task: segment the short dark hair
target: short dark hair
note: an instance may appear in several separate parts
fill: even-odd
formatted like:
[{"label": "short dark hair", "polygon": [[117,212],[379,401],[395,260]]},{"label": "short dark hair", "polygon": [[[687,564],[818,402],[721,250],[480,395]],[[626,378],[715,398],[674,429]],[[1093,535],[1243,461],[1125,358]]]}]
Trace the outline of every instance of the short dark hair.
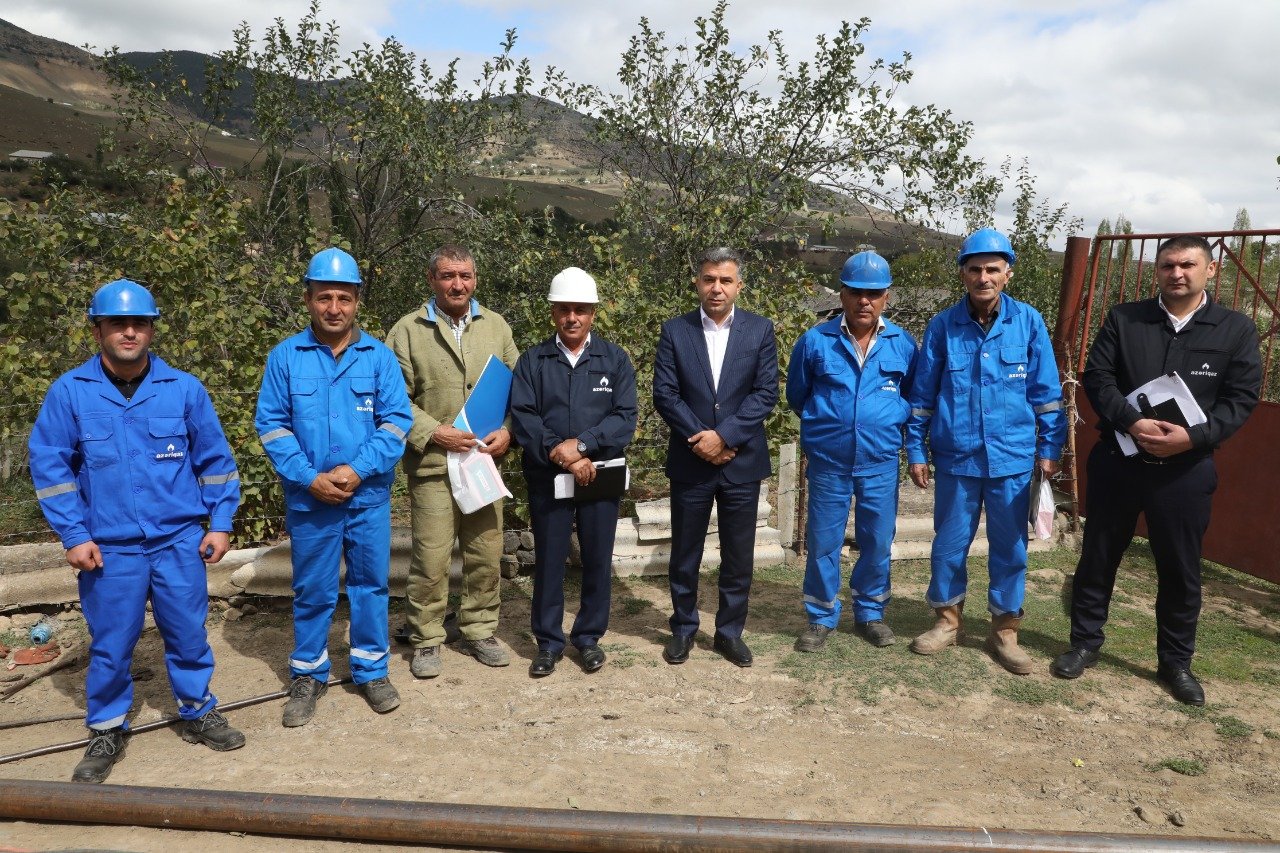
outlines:
[{"label": "short dark hair", "polygon": [[1198,249],[1203,252],[1208,262],[1213,262],[1213,252],[1212,247],[1208,240],[1202,236],[1196,235],[1180,235],[1168,239],[1160,243],[1157,249],[1156,256],[1157,260],[1165,251]]},{"label": "short dark hair", "polygon": [[731,247],[721,246],[704,249],[696,258],[694,264],[694,271],[695,277],[701,274],[703,267],[709,264],[714,265],[731,262],[735,264],[741,279],[744,263],[741,253]]},{"label": "short dark hair", "polygon": [[470,262],[474,270],[475,264],[474,257],[467,248],[457,244],[444,244],[435,250],[431,255],[428,262],[428,274],[435,275],[441,261],[446,260],[464,263]]}]

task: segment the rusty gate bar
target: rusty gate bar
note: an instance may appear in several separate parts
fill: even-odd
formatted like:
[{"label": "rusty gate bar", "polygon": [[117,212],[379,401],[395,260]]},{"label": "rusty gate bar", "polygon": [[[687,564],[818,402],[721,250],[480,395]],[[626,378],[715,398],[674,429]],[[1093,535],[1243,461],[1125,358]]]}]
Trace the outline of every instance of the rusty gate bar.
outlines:
[{"label": "rusty gate bar", "polygon": [[902,851],[920,853],[967,850],[1123,853],[1139,849],[1159,853],[1242,853],[1276,849],[1270,842],[1151,834],[1022,831],[973,827],[955,828],[548,809],[186,789],[81,784],[23,780],[0,780],[0,816],[15,820],[54,821],[226,832],[245,832],[296,837],[526,850],[585,851],[607,850],[622,853],[741,853],[745,851]]},{"label": "rusty gate bar", "polygon": [[[1207,559],[1280,584],[1280,526],[1270,523],[1280,512],[1280,414],[1280,365],[1276,365],[1276,338],[1280,336],[1280,269],[1273,278],[1269,275],[1267,249],[1280,234],[1277,229],[1252,229],[1237,231],[1180,232],[1210,239],[1219,271],[1211,286],[1214,299],[1243,311],[1266,329],[1261,335],[1263,370],[1262,402],[1244,427],[1216,453],[1220,484],[1214,497],[1213,520],[1205,536],[1203,556]],[[1148,240],[1157,244],[1180,233],[1104,234],[1093,238],[1069,238],[1064,265],[1058,319],[1054,332],[1054,347],[1063,381],[1076,380],[1084,370],[1091,338],[1115,300],[1146,298],[1158,292],[1153,260],[1148,260]],[[1073,497],[1073,524],[1086,514],[1084,461],[1098,440],[1097,417],[1082,390],[1069,382],[1064,389],[1078,413],[1064,460],[1064,477]],[[1262,238],[1248,252],[1231,247],[1234,240],[1244,247],[1249,237]],[[1081,246],[1091,244],[1087,264],[1080,261]],[[1137,241],[1136,251],[1116,252],[1116,246],[1131,246]],[[1125,260],[1117,271],[1112,261]],[[1139,525],[1139,535],[1145,535],[1145,525]]]}]

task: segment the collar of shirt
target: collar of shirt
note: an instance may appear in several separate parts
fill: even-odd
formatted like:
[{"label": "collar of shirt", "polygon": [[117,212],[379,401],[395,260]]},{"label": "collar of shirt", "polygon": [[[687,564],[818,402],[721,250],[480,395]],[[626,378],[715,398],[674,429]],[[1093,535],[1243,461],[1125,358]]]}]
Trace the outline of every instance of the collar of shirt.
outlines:
[{"label": "collar of shirt", "polygon": [[469,304],[468,311],[460,321],[455,321],[446,313],[442,311],[437,312],[437,302],[433,296],[425,306],[426,318],[432,322],[437,322],[440,316],[444,316],[448,324],[452,327],[457,326],[459,323],[463,325],[469,320],[480,316],[480,307],[477,299],[471,299]]},{"label": "collar of shirt", "polygon": [[576,367],[576,363],[582,356],[590,345],[592,339],[589,331],[583,344],[576,354],[569,349],[564,343],[558,333],[555,336],[555,344],[559,351],[563,353],[569,361],[571,365]]},{"label": "collar of shirt", "polygon": [[1207,293],[1202,290],[1201,299],[1197,307],[1183,317],[1178,318],[1168,311],[1163,302],[1162,294],[1157,296],[1159,306],[1167,315],[1175,333],[1180,332],[1191,320],[1207,303]]},{"label": "collar of shirt", "polygon": [[729,329],[733,323],[736,307],[731,307],[729,314],[722,323],[717,325],[706,313],[700,306],[699,311],[703,330],[708,332],[725,331]]},{"label": "collar of shirt", "polygon": [[853,346],[854,352],[860,367],[864,365],[866,359],[880,335],[887,328],[882,316],[877,319],[877,326],[867,344],[866,353],[862,352],[847,323],[847,317],[841,312],[840,326],[842,333],[848,337]]}]

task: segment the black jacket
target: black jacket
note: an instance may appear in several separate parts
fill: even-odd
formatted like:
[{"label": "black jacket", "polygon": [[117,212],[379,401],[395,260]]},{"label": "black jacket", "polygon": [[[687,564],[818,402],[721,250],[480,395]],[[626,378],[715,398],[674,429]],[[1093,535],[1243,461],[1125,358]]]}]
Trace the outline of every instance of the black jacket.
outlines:
[{"label": "black jacket", "polygon": [[596,462],[621,457],[634,436],[637,418],[637,396],[634,370],[630,358],[621,348],[592,333],[590,342],[572,369],[552,337],[523,353],[516,364],[511,391],[511,413],[515,438],[523,450],[522,465],[526,478],[550,479],[563,471],[547,456],[556,445],[568,438],[578,438],[587,445],[586,456]]},{"label": "black jacket", "polygon": [[1116,305],[1106,318],[1091,349],[1082,378],[1082,385],[1101,421],[1098,426],[1108,440],[1112,440],[1112,430],[1125,431],[1143,415],[1125,400],[1125,395],[1158,376],[1175,370],[1191,390],[1208,421],[1187,430],[1195,449],[1213,449],[1241,427],[1258,402],[1262,373],[1258,334],[1254,322],[1241,313],[1224,308],[1211,299],[1179,333],[1175,334],[1165,311],[1155,298]]}]

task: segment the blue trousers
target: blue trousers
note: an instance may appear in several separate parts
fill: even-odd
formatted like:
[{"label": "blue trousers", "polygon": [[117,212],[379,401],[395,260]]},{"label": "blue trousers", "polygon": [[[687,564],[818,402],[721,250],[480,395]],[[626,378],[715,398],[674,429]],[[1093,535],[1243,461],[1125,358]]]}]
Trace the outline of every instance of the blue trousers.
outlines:
[{"label": "blue trousers", "polygon": [[553,484],[530,481],[528,492],[532,530],[535,538],[535,556],[531,619],[531,628],[539,650],[560,654],[566,643],[562,625],[565,606],[564,582],[572,528],[576,518],[582,561],[582,580],[580,604],[570,635],[570,641],[577,649],[596,645],[607,629],[611,599],[612,559],[619,507],[617,498],[576,503],[569,499],[555,499]]},{"label": "blue trousers", "polygon": [[291,677],[306,675],[327,682],[331,666],[326,645],[339,590],[339,557],[346,562],[346,591],[350,606],[350,670],[354,683],[361,684],[387,675],[389,650],[388,587],[390,549],[390,502],[368,508],[353,508],[343,505],[308,511],[287,510],[286,522],[291,538],[293,576],[295,645],[289,661]]},{"label": "blue trousers", "polygon": [[935,471],[934,540],[931,553],[931,579],[927,593],[927,603],[934,608],[956,605],[967,595],[967,556],[978,527],[980,510],[985,506],[989,557],[989,611],[995,615],[1020,612],[1024,600],[1031,471],[995,478],[957,476],[940,471]]},{"label": "blue trousers", "polygon": [[103,568],[77,573],[82,610],[91,636],[90,657],[86,677],[86,725],[97,730],[124,726],[133,698],[133,682],[130,671],[134,650],[142,629],[147,600],[152,601],[153,615],[165,647],[165,664],[181,718],[197,719],[216,706],[217,699],[208,691],[215,663],[205,628],[208,606],[206,569],[198,550],[204,531],[197,527],[185,536],[149,554],[138,548],[119,549],[103,546]]},{"label": "blue trousers", "polygon": [[867,476],[854,476],[851,472],[811,462],[807,470],[808,488],[808,511],[806,533],[807,560],[803,589],[803,601],[810,622],[834,629],[838,624],[842,608],[840,594],[842,574],[840,562],[851,501],[855,497],[855,532],[859,554],[850,577],[851,595],[855,622],[883,620],[884,607],[890,598],[890,552],[896,526],[899,481],[897,468]]},{"label": "blue trousers", "polygon": [[697,633],[700,620],[697,601],[699,576],[712,505],[717,507],[720,550],[719,591],[715,633],[731,638],[740,638],[747,618],[748,601],[754,566],[754,551],[760,482],[730,483],[718,472],[713,479],[699,483],[671,482],[672,553],[669,566],[669,578],[673,607],[669,624],[674,635],[687,637]]}]

